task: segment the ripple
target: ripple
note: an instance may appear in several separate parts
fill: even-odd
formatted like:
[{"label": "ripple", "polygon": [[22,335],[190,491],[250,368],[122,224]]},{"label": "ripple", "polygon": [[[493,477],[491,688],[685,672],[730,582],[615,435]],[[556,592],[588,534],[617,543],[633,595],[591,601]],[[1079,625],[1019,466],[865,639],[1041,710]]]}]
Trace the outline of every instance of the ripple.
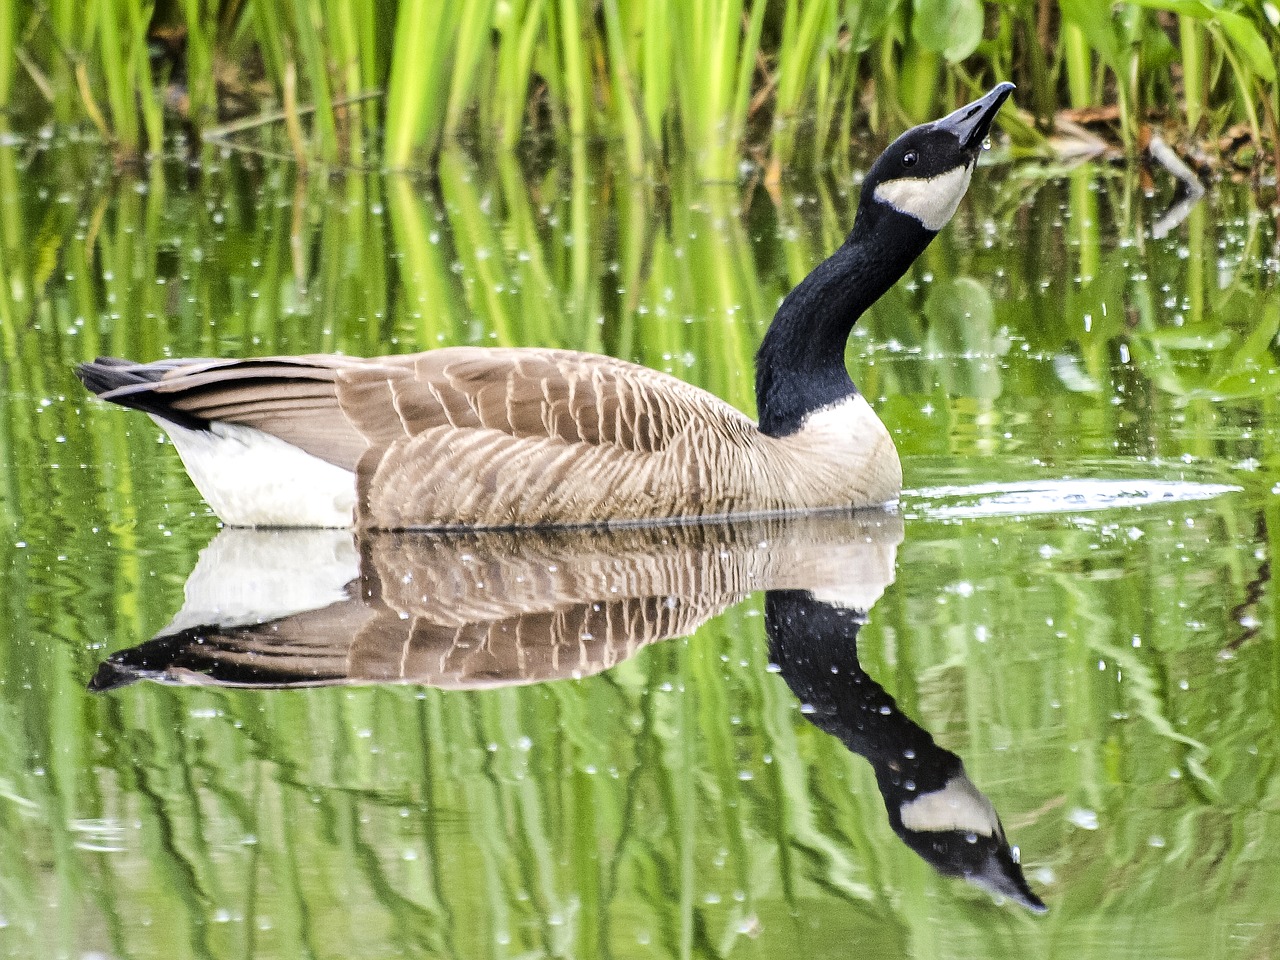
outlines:
[{"label": "ripple", "polygon": [[1092,479],[1051,480],[940,486],[904,491],[901,500],[903,512],[909,518],[944,519],[967,519],[1006,516],[1066,513],[1204,500],[1243,490],[1240,486],[1175,480],[1136,479],[1114,480]]}]

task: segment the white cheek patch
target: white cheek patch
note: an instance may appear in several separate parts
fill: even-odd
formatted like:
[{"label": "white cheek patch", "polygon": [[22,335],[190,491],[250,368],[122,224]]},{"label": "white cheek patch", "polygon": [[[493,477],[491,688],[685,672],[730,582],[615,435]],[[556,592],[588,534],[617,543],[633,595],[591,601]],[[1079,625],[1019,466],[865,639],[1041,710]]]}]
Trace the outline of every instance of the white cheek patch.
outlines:
[{"label": "white cheek patch", "polygon": [[875,188],[874,195],[876,199],[889,205],[900,212],[918,219],[926,229],[936,232],[942,229],[954,214],[970,183],[973,165],[968,164],[929,178],[904,177],[884,182]]},{"label": "white cheek patch", "polygon": [[1000,829],[997,815],[989,799],[979,792],[969,779],[962,774],[950,780],[943,789],[925,794],[903,805],[900,809],[903,825],[908,829],[919,832],[936,832],[958,830],[970,832],[983,836],[995,836]]}]

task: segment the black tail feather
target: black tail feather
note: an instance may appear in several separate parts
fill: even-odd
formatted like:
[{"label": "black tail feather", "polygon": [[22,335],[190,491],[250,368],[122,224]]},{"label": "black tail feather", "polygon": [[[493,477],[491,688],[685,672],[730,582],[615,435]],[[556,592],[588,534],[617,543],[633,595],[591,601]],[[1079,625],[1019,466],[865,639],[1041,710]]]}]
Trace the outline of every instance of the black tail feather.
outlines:
[{"label": "black tail feather", "polygon": [[191,361],[161,361],[144,364],[120,358],[98,357],[93,361],[80,364],[75,369],[76,375],[90,392],[114,403],[148,413],[189,429],[208,429],[208,421],[172,407],[168,396],[153,389],[171,369]]}]

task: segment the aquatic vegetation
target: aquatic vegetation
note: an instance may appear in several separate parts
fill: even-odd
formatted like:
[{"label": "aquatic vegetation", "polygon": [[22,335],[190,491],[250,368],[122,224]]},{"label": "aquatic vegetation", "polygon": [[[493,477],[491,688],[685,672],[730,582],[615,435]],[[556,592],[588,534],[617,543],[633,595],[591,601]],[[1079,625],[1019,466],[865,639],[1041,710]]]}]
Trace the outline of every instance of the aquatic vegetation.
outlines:
[{"label": "aquatic vegetation", "polygon": [[[606,351],[674,371],[750,411],[750,358],[779,299],[846,232],[857,197],[845,177],[821,176],[769,190],[758,182],[704,184],[699,168],[675,164],[662,187],[577,156],[529,167],[506,155],[491,167],[444,146],[436,183],[358,170],[338,179],[237,155],[115,172],[96,147],[50,139],[0,149],[0,623],[0,858],[1,956],[101,953],[187,957],[445,955],[772,956],[806,942],[821,957],[866,941],[891,956],[1114,955],[1117,935],[1138,955],[1256,957],[1273,941],[1280,790],[1273,763],[1280,689],[1270,565],[1280,543],[1276,330],[1280,329],[1275,223],[1230,183],[1211,193],[1166,237],[1152,236],[1173,189],[1093,166],[1062,176],[1023,165],[980,177],[952,227],[861,327],[849,353],[856,380],[895,431],[914,495],[893,583],[857,637],[860,663],[989,793],[1051,913],[1043,922],[937,877],[894,838],[871,768],[813,726],[767,658],[760,597],[746,600],[684,640],[661,641],[601,676],[487,693],[376,687],[276,693],[139,685],[102,696],[83,690],[103,659],[162,630],[182,603],[185,578],[217,527],[152,426],[86,401],[71,369],[94,354],[382,353],[453,343],[534,343]],[[930,515],[923,495],[942,486],[1066,477],[1140,477],[1244,488],[1205,499],[1033,516]]]},{"label": "aquatic vegetation", "polygon": [[[1113,133],[1129,152],[1144,146],[1153,122],[1170,121],[1189,154],[1209,160],[1221,149],[1247,170],[1280,155],[1279,8],[1273,0],[1128,0],[1118,4],[1068,0],[1059,5],[1029,0],[719,0],[691,5],[680,0],[357,0],[332,6],[300,0],[265,3],[244,1],[18,0],[0,9],[0,105],[31,122],[92,123],[127,157],[160,149],[167,131],[238,132],[237,140],[328,163],[374,162],[390,168],[428,167],[446,145],[462,139],[499,150],[533,142],[546,133],[569,150],[582,152],[588,139],[616,140],[631,171],[683,156],[706,178],[734,179],[744,152],[761,160],[775,177],[782,168],[847,161],[851,136],[868,126],[882,135],[935,115],[1006,78],[1018,83],[1025,118],[1005,117],[1004,127],[1024,149],[1042,148],[1061,108],[1115,108]],[[1107,109],[1089,118],[1110,124]]]}]

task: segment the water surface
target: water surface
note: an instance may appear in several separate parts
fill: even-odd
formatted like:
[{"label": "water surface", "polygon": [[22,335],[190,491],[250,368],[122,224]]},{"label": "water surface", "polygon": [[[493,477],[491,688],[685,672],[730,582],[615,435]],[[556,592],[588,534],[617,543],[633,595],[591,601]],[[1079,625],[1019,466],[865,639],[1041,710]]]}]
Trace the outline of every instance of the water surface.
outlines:
[{"label": "water surface", "polygon": [[[1252,207],[1247,191],[1222,183],[1164,238],[1152,235],[1173,191],[1110,168],[984,168],[954,223],[855,332],[849,366],[900,445],[908,487],[898,515],[675,533],[665,540],[402,544],[383,550],[345,540],[280,547],[302,567],[225,537],[148,419],[86,401],[70,369],[98,352],[130,356],[405,352],[439,344],[543,345],[611,352],[678,374],[752,412],[750,358],[780,297],[843,237],[856,204],[856,186],[823,176],[786,185],[776,200],[759,184],[703,185],[680,173],[636,183],[599,161],[588,169],[444,158],[436,182],[375,175],[301,179],[290,165],[214,153],[117,174],[94,145],[8,137],[0,148],[0,604],[0,955],[18,957],[777,957],[1260,957],[1280,938],[1280,661],[1270,563],[1276,541],[1280,298],[1275,221]],[[971,813],[959,840],[1013,860],[1047,913],[953,876],[956,850],[922,854],[942,832],[903,808],[906,776],[884,759],[908,751],[938,764],[910,788],[921,796],[966,777]],[[364,606],[372,575],[382,584],[429,583],[430,610]],[[214,620],[242,600],[235,628],[146,647]],[[986,801],[1008,843],[979,828]]]}]

